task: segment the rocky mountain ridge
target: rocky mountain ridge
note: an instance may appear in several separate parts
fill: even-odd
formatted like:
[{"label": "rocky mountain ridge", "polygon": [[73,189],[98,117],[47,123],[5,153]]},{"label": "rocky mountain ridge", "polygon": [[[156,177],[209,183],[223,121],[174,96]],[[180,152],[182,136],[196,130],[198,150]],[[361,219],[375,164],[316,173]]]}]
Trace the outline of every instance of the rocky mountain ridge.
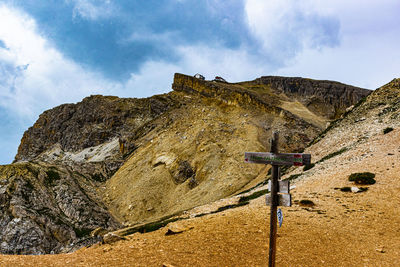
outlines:
[{"label": "rocky mountain ridge", "polygon": [[[250,82],[232,84],[200,80],[190,76],[175,74],[173,91],[167,94],[144,99],[122,99],[117,97],[91,96],[76,104],[66,104],[44,112],[33,126],[24,133],[14,164],[1,167],[0,176],[1,185],[0,194],[2,215],[0,226],[4,234],[0,248],[2,253],[39,254],[58,252],[96,241],[98,237],[89,238],[89,232],[102,228],[108,231],[127,225],[151,221],[229,196],[250,187],[264,179],[267,169],[261,166],[253,168],[240,166],[243,151],[265,151],[272,130],[280,130],[282,138],[282,149],[288,151],[300,151],[323,130],[330,118],[338,116],[346,104],[352,105],[371,91],[359,88],[349,87],[350,93],[344,95],[346,101],[340,99],[341,104],[328,97],[317,96],[318,101],[326,101],[329,112],[318,112],[315,104],[307,106],[310,98],[316,98],[305,90],[300,93],[287,89],[286,93],[270,84],[257,84]],[[294,78],[300,88],[309,80]],[[332,88],[344,86],[331,83]]]},{"label": "rocky mountain ridge", "polygon": [[[400,79],[396,79],[372,93],[346,112],[342,117],[331,123],[330,127],[321,133],[305,151],[312,154],[313,166],[289,168],[281,178],[291,180],[292,207],[281,207],[284,218],[282,226],[278,230],[276,265],[281,266],[360,266],[399,266],[400,238],[398,234],[400,227],[399,193],[400,187],[399,173],[400,147]],[[123,240],[110,244],[100,244],[71,253],[52,256],[30,256],[0,255],[0,262],[5,265],[44,266],[86,265],[90,266],[109,265],[154,266],[264,266],[268,259],[269,207],[265,205],[266,184],[261,184],[245,194],[231,196],[185,212],[180,218],[189,218],[174,221],[177,217],[170,218],[159,230],[148,232],[142,231],[134,233],[135,226],[116,232],[127,235]],[[375,175],[375,183],[362,185],[348,180],[352,173],[369,172]],[[153,163],[156,169],[174,165],[167,157],[159,157]],[[178,132],[182,144],[188,137]],[[258,165],[235,162],[241,166],[252,165],[253,169]],[[193,175],[183,168],[181,174]],[[211,121],[218,121],[214,113]],[[254,199],[247,203],[242,199]],[[221,139],[223,134],[215,138]],[[159,141],[153,138],[153,143]],[[157,223],[148,226],[155,227]],[[128,164],[126,169],[133,166]]]}]

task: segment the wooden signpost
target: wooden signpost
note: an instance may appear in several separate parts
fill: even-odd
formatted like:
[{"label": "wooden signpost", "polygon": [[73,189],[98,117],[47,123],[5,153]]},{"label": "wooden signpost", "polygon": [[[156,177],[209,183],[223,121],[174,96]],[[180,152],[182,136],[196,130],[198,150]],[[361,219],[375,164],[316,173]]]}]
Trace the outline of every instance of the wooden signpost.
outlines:
[{"label": "wooden signpost", "polygon": [[[268,186],[271,194],[266,196],[266,204],[271,206],[270,223],[270,232],[269,255],[269,266],[271,267],[275,266],[276,247],[277,227],[277,206],[291,206],[290,184],[289,181],[280,181],[280,166],[284,165],[297,166],[307,165],[311,163],[311,154],[293,153],[278,153],[278,140],[279,136],[278,132],[274,132],[271,141],[271,153],[259,152],[245,152],[245,162],[249,163],[270,164],[272,165],[272,176]],[[279,216],[279,223],[281,227],[283,216],[281,210]]]}]

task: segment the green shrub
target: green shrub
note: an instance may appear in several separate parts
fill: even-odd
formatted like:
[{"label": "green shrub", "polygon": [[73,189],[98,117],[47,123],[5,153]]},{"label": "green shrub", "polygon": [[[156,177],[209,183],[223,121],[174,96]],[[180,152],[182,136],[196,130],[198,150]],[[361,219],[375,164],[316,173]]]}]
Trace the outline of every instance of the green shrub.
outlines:
[{"label": "green shrub", "polygon": [[347,148],[343,148],[330,154],[324,157],[317,162],[320,163],[324,161],[334,157],[343,153],[347,151]]},{"label": "green shrub", "polygon": [[286,179],[284,180],[288,180],[291,181],[296,179],[302,175],[302,173],[298,173],[300,174],[295,174],[291,175]]},{"label": "green shrub", "polygon": [[249,204],[249,202],[247,201],[242,202],[244,201],[240,202],[236,204],[228,205],[220,207],[215,211],[210,213],[212,214],[224,211],[228,209],[230,209],[242,206]]},{"label": "green shrub", "polygon": [[312,164],[308,164],[303,167],[303,171],[306,171],[314,167],[315,165],[315,163],[310,163]]},{"label": "green shrub", "polygon": [[240,197],[239,201],[237,202],[239,203],[248,202],[248,201],[259,197],[266,194],[269,191],[266,189],[264,190],[262,190],[255,192],[252,194],[248,196],[244,196]]},{"label": "green shrub", "polygon": [[386,134],[394,130],[393,128],[389,127],[388,127],[384,129],[383,132],[385,134]]},{"label": "green shrub", "polygon": [[349,176],[348,180],[351,181],[355,182],[357,184],[365,184],[363,185],[371,184],[375,184],[376,182],[374,173],[366,172],[362,172],[364,173],[354,173]]}]

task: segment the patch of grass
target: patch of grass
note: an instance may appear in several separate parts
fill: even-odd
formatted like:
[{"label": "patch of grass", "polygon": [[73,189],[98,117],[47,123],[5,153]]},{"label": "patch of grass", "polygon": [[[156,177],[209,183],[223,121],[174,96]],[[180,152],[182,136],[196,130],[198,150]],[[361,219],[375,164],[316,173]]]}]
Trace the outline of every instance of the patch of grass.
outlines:
[{"label": "patch of grass", "polygon": [[298,173],[300,174],[295,174],[291,175],[286,179],[284,180],[288,180],[291,181],[296,179],[302,175],[302,173]]},{"label": "patch of grass", "polygon": [[267,179],[263,181],[254,186],[249,189],[248,189],[237,194],[236,195],[244,194],[249,192],[256,188],[267,184],[270,179]]},{"label": "patch of grass", "polygon": [[281,176],[285,175],[291,166],[285,165],[280,167],[280,172]]},{"label": "patch of grass", "polygon": [[[161,219],[155,222],[153,222],[133,228],[125,232],[124,231],[124,235],[129,235],[138,232],[142,233],[155,231],[167,225],[172,222],[173,222],[184,219],[183,218],[178,218],[180,217],[170,218],[176,215],[171,215],[173,216],[168,216]],[[196,217],[200,217],[205,215],[212,214],[224,211],[225,210],[234,208],[242,206],[249,204],[248,200],[247,202],[243,202],[231,205],[220,207],[217,210],[210,213],[202,214],[196,216]]]},{"label": "patch of grass", "polygon": [[345,146],[345,148],[343,148],[328,155],[319,160],[317,163],[320,163],[324,161],[334,157],[343,153],[347,151],[348,150]]},{"label": "patch of grass", "polygon": [[130,227],[126,229],[122,230],[124,231],[120,233],[123,237],[124,236],[130,235],[134,233],[139,232],[141,233],[154,231],[159,229],[165,226],[169,223],[174,222],[182,219],[183,218],[175,217],[182,213],[178,212],[161,218],[157,221],[137,226]]},{"label": "patch of grass", "polygon": [[386,134],[394,130],[392,127],[388,127],[384,129],[383,132],[385,134]]},{"label": "patch of grass", "polygon": [[166,226],[168,224],[172,222],[174,222],[179,220],[182,218],[172,218],[170,219],[157,221],[152,223],[146,224],[138,229],[138,232],[142,233],[155,231],[161,228]]},{"label": "patch of grass", "polygon": [[265,190],[262,190],[255,192],[252,194],[248,196],[244,196],[240,197],[239,201],[238,202],[238,203],[249,202],[250,200],[255,199],[263,195],[264,195],[269,192],[266,188]]},{"label": "patch of grass", "polygon": [[364,172],[362,173],[354,173],[349,176],[348,180],[351,181],[355,182],[357,184],[369,185],[374,184],[376,183],[375,176],[375,174],[370,172]]},{"label": "patch of grass", "polygon": [[235,208],[249,204],[249,202],[247,201],[243,202],[240,202],[236,204],[229,205],[220,207],[215,211],[214,211],[209,214],[212,214],[224,211],[230,209]]},{"label": "patch of grass", "polygon": [[312,164],[308,164],[303,167],[303,171],[306,171],[314,167],[315,165],[315,163],[310,163]]}]

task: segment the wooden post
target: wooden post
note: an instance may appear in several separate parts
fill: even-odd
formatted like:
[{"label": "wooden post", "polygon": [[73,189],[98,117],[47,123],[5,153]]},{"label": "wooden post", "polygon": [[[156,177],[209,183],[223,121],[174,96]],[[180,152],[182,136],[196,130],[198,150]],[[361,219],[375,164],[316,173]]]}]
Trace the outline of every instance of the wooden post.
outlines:
[{"label": "wooden post", "polygon": [[[279,186],[278,182],[280,173],[280,169],[278,165],[272,165],[271,193],[270,229],[269,255],[269,267],[275,267],[276,248],[277,226],[277,217],[278,195]],[[274,132],[271,141],[271,153],[278,153],[278,142],[279,136],[278,132]]]},{"label": "wooden post", "polygon": [[271,141],[271,152],[245,152],[245,156],[244,161],[248,163],[268,164],[272,164],[272,177],[268,186],[271,194],[266,196],[266,205],[270,205],[270,232],[269,255],[269,267],[275,267],[276,250],[277,228],[277,206],[285,206],[290,207],[291,203],[290,186],[288,181],[280,181],[280,165],[295,166],[303,166],[311,163],[311,154],[295,153],[278,153],[278,146],[279,136],[278,132],[274,132]]}]

